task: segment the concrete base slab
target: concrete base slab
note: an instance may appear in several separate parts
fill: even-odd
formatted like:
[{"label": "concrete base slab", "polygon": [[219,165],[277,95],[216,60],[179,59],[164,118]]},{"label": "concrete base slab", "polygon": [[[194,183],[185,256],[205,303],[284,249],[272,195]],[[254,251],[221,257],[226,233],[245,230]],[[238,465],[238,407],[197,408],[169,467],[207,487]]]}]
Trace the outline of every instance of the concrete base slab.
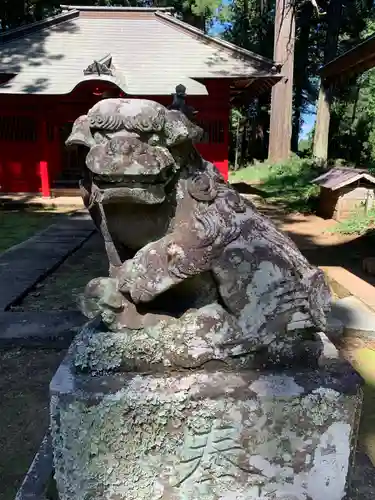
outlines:
[{"label": "concrete base slab", "polygon": [[359,299],[353,296],[349,296],[338,300],[333,304],[332,313],[333,317],[339,320],[343,325],[346,330],[352,330],[368,332],[373,332],[375,336],[375,312],[369,308]]},{"label": "concrete base slab", "polygon": [[375,288],[365,281],[342,267],[337,266],[320,266],[330,280],[334,282],[336,287],[338,287],[340,291],[339,297],[354,295],[356,297],[369,308],[375,311]]}]

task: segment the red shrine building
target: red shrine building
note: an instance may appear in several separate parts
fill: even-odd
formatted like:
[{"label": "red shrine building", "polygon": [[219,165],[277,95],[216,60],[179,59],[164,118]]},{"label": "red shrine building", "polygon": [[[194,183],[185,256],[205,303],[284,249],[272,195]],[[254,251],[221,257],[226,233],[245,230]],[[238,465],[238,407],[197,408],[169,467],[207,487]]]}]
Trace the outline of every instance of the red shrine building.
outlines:
[{"label": "red shrine building", "polygon": [[177,84],[186,87],[186,104],[196,109],[195,120],[205,129],[205,138],[197,148],[206,159],[213,162],[227,178],[228,172],[228,139],[230,106],[239,102],[249,102],[262,92],[268,91],[281,77],[272,61],[224,41],[209,36],[176,18],[171,10],[163,8],[85,7],[63,6],[63,14],[0,34],[0,191],[4,193],[33,193],[45,197],[75,194],[80,176],[79,149],[67,149],[64,144],[74,120],[101,99],[108,97],[149,98],[169,107]]}]

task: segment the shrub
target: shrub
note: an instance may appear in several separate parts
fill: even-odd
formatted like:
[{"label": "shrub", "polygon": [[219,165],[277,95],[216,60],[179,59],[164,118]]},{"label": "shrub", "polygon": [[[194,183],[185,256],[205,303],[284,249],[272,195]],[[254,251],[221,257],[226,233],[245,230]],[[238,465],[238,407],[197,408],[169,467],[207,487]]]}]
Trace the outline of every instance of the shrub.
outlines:
[{"label": "shrub", "polygon": [[249,166],[234,173],[230,178],[231,182],[236,182],[261,183],[261,188],[267,195],[267,199],[272,203],[282,205],[285,210],[291,212],[297,212],[310,213],[315,210],[317,198],[319,193],[319,186],[312,184],[312,180],[322,173],[323,169],[312,160],[307,158],[301,158],[294,156],[289,160],[278,164],[258,164],[253,166]]},{"label": "shrub", "polygon": [[330,228],[329,232],[343,234],[355,234],[362,235],[366,233],[375,228],[375,209],[371,209],[367,215],[363,214],[354,214],[347,219],[337,223],[333,228]]}]

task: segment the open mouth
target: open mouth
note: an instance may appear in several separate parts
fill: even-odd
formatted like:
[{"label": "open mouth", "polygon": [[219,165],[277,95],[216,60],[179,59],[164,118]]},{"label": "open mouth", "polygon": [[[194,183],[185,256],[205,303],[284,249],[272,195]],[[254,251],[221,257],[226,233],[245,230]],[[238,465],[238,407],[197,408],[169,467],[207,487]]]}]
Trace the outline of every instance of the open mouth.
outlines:
[{"label": "open mouth", "polygon": [[137,176],[133,175],[103,174],[104,175],[97,174],[93,174],[93,180],[98,187],[103,190],[110,189],[124,188],[133,189],[148,189],[153,186],[161,188],[165,187],[173,180],[175,173],[172,168],[165,168],[157,174],[145,174]]},{"label": "open mouth", "polygon": [[168,190],[168,186],[173,184],[176,174],[173,168],[167,169],[166,168],[157,174],[132,176],[128,175],[109,175],[91,174],[93,181],[101,193],[100,198],[101,202],[106,204],[111,203],[123,203],[155,205],[165,202]]}]

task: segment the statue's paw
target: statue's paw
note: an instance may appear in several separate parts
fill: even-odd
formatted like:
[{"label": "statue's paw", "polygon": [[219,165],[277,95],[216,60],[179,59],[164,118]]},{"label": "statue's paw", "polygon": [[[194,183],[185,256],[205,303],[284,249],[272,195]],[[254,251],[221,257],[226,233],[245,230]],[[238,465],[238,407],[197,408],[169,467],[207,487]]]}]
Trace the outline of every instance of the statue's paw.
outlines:
[{"label": "statue's paw", "polygon": [[120,283],[120,289],[122,293],[129,294],[131,298],[134,303],[147,302],[153,299],[152,291],[148,288],[153,285],[150,284],[151,278],[138,277],[134,277],[130,278],[126,276],[121,276]]},{"label": "statue's paw", "polygon": [[134,303],[146,303],[151,301],[157,297],[157,296],[166,291],[176,284],[176,281],[167,273],[160,269],[160,273],[151,272],[145,275],[130,278],[122,276],[120,280],[120,289],[122,293],[129,294]]},{"label": "statue's paw", "polygon": [[126,261],[122,264],[121,269],[117,276],[119,284],[119,290],[123,293],[129,294],[135,303],[149,302],[181,281],[181,278],[175,276],[170,272],[171,262],[180,248],[170,242],[170,238],[165,238],[148,244],[137,252],[133,258]]},{"label": "statue's paw", "polygon": [[90,319],[95,317],[101,314],[102,319],[105,324],[112,324],[116,317],[124,309],[124,297],[118,289],[118,280],[111,278],[95,278],[89,282],[83,295],[80,300],[80,309],[85,316]]},{"label": "statue's paw", "polygon": [[118,287],[121,292],[130,294],[137,280],[141,279],[141,272],[143,269],[138,270],[137,262],[133,259],[129,259],[122,264],[120,268],[116,270],[116,278],[118,281]]},{"label": "statue's paw", "polygon": [[145,302],[150,302],[153,298],[147,290],[137,289],[133,289],[135,290],[131,290],[130,295],[134,303],[137,304]]}]

